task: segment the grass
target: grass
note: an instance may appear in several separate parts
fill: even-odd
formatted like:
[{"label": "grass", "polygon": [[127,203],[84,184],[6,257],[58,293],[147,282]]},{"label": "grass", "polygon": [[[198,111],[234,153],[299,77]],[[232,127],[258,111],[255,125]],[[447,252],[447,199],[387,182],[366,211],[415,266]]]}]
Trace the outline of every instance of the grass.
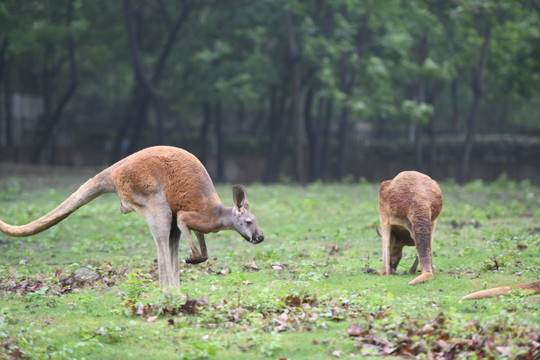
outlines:
[{"label": "grass", "polygon": [[[408,353],[422,357],[437,355],[464,357],[500,357],[532,353],[540,331],[540,298],[519,292],[497,299],[461,302],[461,296],[490,287],[538,281],[540,265],[540,190],[526,182],[514,183],[502,177],[495,183],[472,182],[462,187],[450,182],[442,184],[444,206],[434,241],[435,280],[415,286],[406,285],[415,275],[404,274],[414,260],[414,249],[406,248],[397,275],[384,277],[368,274],[366,269],[381,268],[381,245],[372,224],[377,221],[378,184],[313,184],[304,188],[291,185],[247,185],[251,208],[265,233],[265,242],[252,246],[232,231],[206,236],[210,260],[202,265],[182,265],[180,289],[159,290],[155,276],[155,245],[142,218],[136,214],[120,215],[117,195],[107,194],[90,203],[53,228],[25,239],[0,235],[0,357],[43,359],[251,359],[255,358],[317,359],[359,357],[402,356]],[[54,173],[39,176],[0,177],[0,220],[14,224],[28,223],[52,209],[88,178],[88,174]],[[96,272],[100,279],[85,285],[68,285],[73,273],[84,266]],[[224,204],[232,205],[231,186],[223,185],[216,187]],[[187,246],[182,242],[181,259],[189,254]]]}]

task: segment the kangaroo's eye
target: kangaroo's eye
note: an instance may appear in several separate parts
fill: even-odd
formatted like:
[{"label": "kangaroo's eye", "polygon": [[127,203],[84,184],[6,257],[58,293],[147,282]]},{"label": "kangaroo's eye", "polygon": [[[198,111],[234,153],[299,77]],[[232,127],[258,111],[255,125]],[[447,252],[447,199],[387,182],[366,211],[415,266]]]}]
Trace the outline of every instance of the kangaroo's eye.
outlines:
[{"label": "kangaroo's eye", "polygon": [[250,218],[246,218],[245,221],[246,224],[249,225],[253,223],[253,220]]}]

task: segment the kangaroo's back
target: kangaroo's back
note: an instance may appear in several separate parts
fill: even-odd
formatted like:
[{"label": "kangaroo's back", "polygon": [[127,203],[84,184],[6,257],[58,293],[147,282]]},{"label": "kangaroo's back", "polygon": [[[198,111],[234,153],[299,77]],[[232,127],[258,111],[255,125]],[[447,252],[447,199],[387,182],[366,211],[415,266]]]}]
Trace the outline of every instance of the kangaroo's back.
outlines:
[{"label": "kangaroo's back", "polygon": [[429,210],[431,219],[436,219],[439,215],[442,209],[442,195],[439,185],[427,175],[414,171],[406,171],[398,174],[394,179],[383,182],[380,187],[380,194],[379,209],[394,217],[413,217],[425,211]]},{"label": "kangaroo's back", "polygon": [[150,194],[162,192],[174,214],[179,211],[199,211],[221,203],[210,177],[202,163],[192,154],[182,149],[168,146],[156,146],[145,149],[133,154],[111,167],[111,177],[116,186],[119,198],[137,202],[138,197],[145,197]]}]

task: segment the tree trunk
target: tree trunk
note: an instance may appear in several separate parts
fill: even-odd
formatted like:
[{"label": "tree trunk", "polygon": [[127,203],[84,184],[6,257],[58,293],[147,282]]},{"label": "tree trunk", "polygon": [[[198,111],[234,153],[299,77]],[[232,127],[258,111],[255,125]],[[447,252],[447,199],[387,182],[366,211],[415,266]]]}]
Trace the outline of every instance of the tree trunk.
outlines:
[{"label": "tree trunk", "polygon": [[457,77],[455,78],[454,78],[451,84],[451,88],[452,108],[452,121],[451,119],[452,129],[455,134],[459,131],[459,114],[458,93],[458,81]]},{"label": "tree trunk", "polygon": [[305,127],[308,142],[309,154],[308,152],[309,163],[309,167],[310,181],[314,181],[315,177],[317,157],[318,141],[317,136],[319,127],[318,123],[314,123],[312,113],[313,92],[313,88],[311,86],[307,91],[305,99],[304,111]]},{"label": "tree trunk", "polygon": [[[52,132],[55,126],[57,125],[61,118],[62,113],[65,107],[74,94],[78,84],[77,65],[75,59],[75,48],[73,40],[71,36],[68,36],[67,44],[70,72],[70,83],[53,110],[52,111],[53,105],[46,100],[46,108],[45,117],[43,120],[43,127],[37,129],[33,143],[35,144],[31,155],[30,161],[33,163],[38,163],[40,159],[40,155],[45,147],[50,138]],[[67,23],[68,28],[71,24],[73,16],[73,1],[70,1],[67,8],[66,25]],[[50,96],[51,88],[47,86],[44,90],[46,99]],[[48,71],[45,71],[43,75],[48,76]],[[48,80],[44,83],[47,84]]]},{"label": "tree trunk", "polygon": [[[345,103],[342,110],[339,127],[338,136],[338,158],[337,179],[342,180],[345,175],[347,162],[346,155],[346,146],[347,134],[349,130],[349,125],[350,107]],[[353,70],[350,71],[346,68],[348,67],[344,56],[341,61],[341,82],[343,91],[347,99],[351,95],[353,86],[355,79],[357,73]],[[347,74],[351,74],[349,78],[347,78]]]},{"label": "tree trunk", "polygon": [[141,83],[136,83],[124,114],[115,134],[109,157],[109,162],[113,163],[128,154],[129,144],[128,138],[131,127],[137,127],[133,125],[140,123],[139,117],[145,116],[148,110],[149,98]]},{"label": "tree trunk", "polygon": [[322,153],[322,145],[321,143],[323,134],[324,112],[325,102],[326,98],[320,96],[317,102],[317,111],[316,120],[313,127],[313,134],[312,136],[313,140],[309,142],[311,146],[310,165],[310,181],[316,181],[321,179]]},{"label": "tree trunk", "polygon": [[344,105],[341,112],[339,128],[338,133],[338,161],[337,176],[337,180],[342,180],[345,175],[347,162],[346,155],[346,142],[348,130],[348,121],[350,113],[350,106]]},{"label": "tree trunk", "polygon": [[5,123],[5,133],[4,137],[6,141],[8,148],[12,147],[14,143],[13,138],[13,131],[12,127],[13,123],[12,95],[11,82],[11,78],[10,73],[11,63],[9,60],[5,59],[2,66],[3,80],[2,78],[3,92],[2,90],[4,108],[3,111],[4,116],[3,120]]},{"label": "tree trunk", "polygon": [[292,95],[292,122],[294,125],[294,163],[296,180],[302,185],[305,183],[304,174],[304,167],[303,144],[304,137],[303,124],[301,116],[301,91],[299,61],[300,63],[300,56],[297,43],[295,38],[291,12],[287,7],[285,10],[285,15],[286,29],[288,41],[288,54],[289,66],[291,74],[293,88]]},{"label": "tree trunk", "polygon": [[319,168],[318,179],[326,179],[326,173],[327,165],[329,161],[328,156],[329,151],[328,151],[330,136],[330,125],[332,120],[333,114],[333,99],[328,97],[326,104],[326,109],[324,117],[324,122],[322,126],[321,143],[322,141],[320,152],[320,164]]},{"label": "tree trunk", "polygon": [[243,102],[239,100],[238,105],[238,111],[236,129],[237,133],[241,134],[244,133],[245,129],[245,106]]},{"label": "tree trunk", "polygon": [[[157,143],[164,144],[163,113],[163,100],[157,88],[148,77],[143,67],[139,45],[139,41],[134,24],[134,17],[132,5],[130,0],[124,0],[124,13],[127,25],[130,48],[134,62],[134,68],[136,76],[136,81],[146,88],[146,92],[150,95],[155,110],[157,125]],[[146,117],[147,113],[143,116],[139,116],[138,126],[134,128],[130,141],[130,153],[134,150],[141,131],[145,124]]]},{"label": "tree trunk", "polygon": [[[420,172],[423,172],[423,159],[422,136],[422,124],[416,122],[415,127],[415,169]],[[426,80],[424,75],[420,74],[418,81],[418,91],[416,101],[417,105],[425,102],[426,94]],[[424,36],[422,39],[420,46],[421,46],[420,53],[419,65],[423,66],[426,60],[427,56],[427,38]]]},{"label": "tree trunk", "polygon": [[[151,101],[154,106],[158,125],[156,139],[158,143],[162,143],[165,139],[164,121],[165,103],[157,89],[168,59],[177,40],[178,34],[181,27],[185,22],[190,11],[193,3],[189,1],[183,1],[181,13],[174,23],[170,21],[164,7],[161,6],[162,13],[169,28],[166,41],[153,68],[152,76],[147,76],[140,58],[141,48],[140,50],[141,38],[143,33],[140,29],[142,25],[140,20],[134,15],[130,0],[124,0],[124,9],[132,53],[134,57],[134,73],[136,79],[129,104],[122,121],[116,132],[110,154],[109,159],[111,163],[118,161],[123,154],[121,148],[129,133],[131,133],[127,151],[129,154],[136,150],[140,135],[146,126],[147,122],[148,109]],[[134,112],[134,106],[139,110]]]},{"label": "tree trunk", "polygon": [[423,160],[422,137],[422,125],[416,123],[414,131],[415,141],[415,170],[419,172],[423,172]]},{"label": "tree trunk", "polygon": [[[5,89],[5,83],[9,73],[6,69],[7,60],[5,55],[7,47],[8,42],[7,37],[4,37],[0,46],[0,89]],[[5,94],[1,100],[0,98],[0,146],[2,142],[2,132],[3,128],[2,125],[4,112],[5,108],[1,107],[6,99]]]},{"label": "tree trunk", "polygon": [[207,165],[208,151],[208,135],[211,122],[211,108],[210,104],[205,100],[202,105],[203,121],[200,131],[199,142],[199,159],[203,164]]},{"label": "tree trunk", "polygon": [[[345,103],[341,114],[338,135],[338,164],[336,176],[338,180],[342,180],[345,175],[347,162],[346,149],[347,133],[349,129],[349,117],[351,111],[349,105]],[[353,89],[356,78],[356,70],[353,68],[349,69],[350,65],[347,61],[347,54],[344,54],[340,61],[340,79],[342,90],[346,97],[346,99],[349,99]],[[357,47],[357,52],[360,57],[364,56],[366,42],[365,39],[367,35],[369,12],[366,12],[362,18],[362,24],[358,34]],[[343,5],[342,10],[344,19],[348,19],[348,8]]]},{"label": "tree trunk", "polygon": [[221,101],[217,100],[215,107],[215,132],[217,147],[216,159],[217,167],[216,182],[225,182],[224,165],[224,153],[225,149],[224,148],[222,126],[222,112]]},{"label": "tree trunk", "polygon": [[436,137],[435,134],[435,115],[431,116],[428,124],[429,138],[429,154],[428,175],[432,177],[435,176],[437,157]]},{"label": "tree trunk", "polygon": [[[436,133],[435,128],[435,124],[436,114],[433,114],[430,118],[427,127],[429,135],[429,154],[428,169],[428,173],[431,177],[435,177],[437,158]],[[427,94],[427,102],[432,105],[435,110],[436,108],[436,101],[444,85],[444,81],[439,81],[434,84],[432,91]]]},{"label": "tree trunk", "polygon": [[459,184],[463,184],[467,180],[470,160],[473,145],[476,126],[478,109],[483,95],[483,84],[485,71],[490,47],[491,35],[493,24],[489,21],[486,31],[482,48],[481,56],[475,79],[473,81],[473,91],[474,95],[470,113],[467,122],[466,134],[458,178],[457,180]]},{"label": "tree trunk", "polygon": [[269,183],[277,181],[280,171],[283,151],[286,146],[285,138],[286,138],[288,127],[288,119],[284,119],[285,108],[287,95],[287,84],[285,80],[282,85],[282,90],[279,94],[279,99],[277,99],[277,89],[272,89],[271,94],[271,101],[268,121],[269,125],[270,137],[269,150],[263,176],[263,181]]}]

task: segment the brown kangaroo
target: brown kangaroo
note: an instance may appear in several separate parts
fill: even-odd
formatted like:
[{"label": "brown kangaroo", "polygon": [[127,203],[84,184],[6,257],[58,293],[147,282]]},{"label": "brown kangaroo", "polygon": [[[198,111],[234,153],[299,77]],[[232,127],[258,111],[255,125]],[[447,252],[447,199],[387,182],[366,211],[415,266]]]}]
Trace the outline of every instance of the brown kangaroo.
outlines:
[{"label": "brown kangaroo", "polygon": [[[379,193],[379,217],[380,215],[383,261],[383,270],[377,273],[384,275],[394,274],[401,259],[403,247],[415,245],[417,252],[422,274],[411,281],[410,285],[433,279],[432,249],[433,237],[437,222],[437,218],[442,210],[442,194],[438,184],[428,176],[415,171],[405,171],[398,174],[394,179],[381,182]],[[417,263],[410,270],[416,272]]]},{"label": "brown kangaroo", "polygon": [[[91,178],[55,209],[42,217],[26,225],[14,226],[0,221],[0,231],[12,236],[23,237],[41,232],[53,226],[90,201],[105,193],[116,192],[120,199],[120,211],[124,214],[134,211],[138,212],[146,221],[154,238],[157,249],[160,285],[179,286],[179,242],[181,234],[185,236],[191,250],[191,257],[186,259],[187,263],[197,264],[206,261],[208,257],[204,234],[225,230],[235,230],[248,241],[255,244],[262,242],[264,238],[256,217],[251,213],[246,192],[240,185],[233,186],[234,207],[227,207],[223,205],[204,166],[194,155],[182,149],[168,146],[156,146],[141,150],[123,159]],[[190,231],[195,233],[200,247],[199,251]]]},{"label": "brown kangaroo", "polygon": [[462,298],[462,300],[467,300],[488,298],[503,295],[515,289],[532,290],[534,294],[540,294],[540,281],[536,281],[538,282],[534,282],[526,284],[516,285],[499,287],[485,290],[476,292],[468,295]]}]

